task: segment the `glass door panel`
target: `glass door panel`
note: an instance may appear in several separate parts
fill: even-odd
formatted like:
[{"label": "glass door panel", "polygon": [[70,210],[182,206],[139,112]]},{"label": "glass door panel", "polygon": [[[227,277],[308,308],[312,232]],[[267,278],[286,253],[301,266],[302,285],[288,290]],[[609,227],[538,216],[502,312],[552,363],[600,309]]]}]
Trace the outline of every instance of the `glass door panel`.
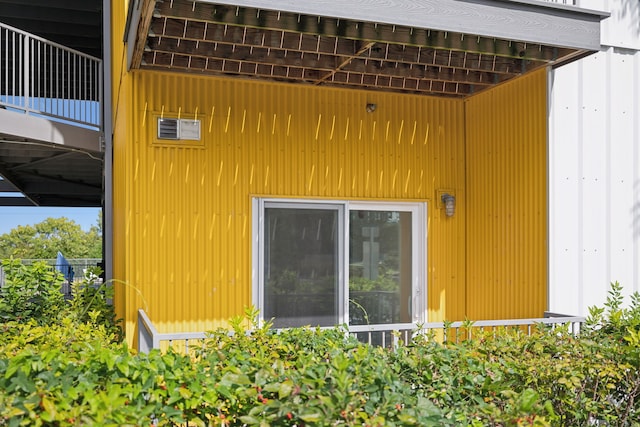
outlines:
[{"label": "glass door panel", "polygon": [[411,212],[374,210],[350,210],[349,218],[349,325],[356,325],[411,323],[412,282],[412,223]]},{"label": "glass door panel", "polygon": [[340,218],[338,209],[271,207],[264,207],[264,319],[273,319],[273,326],[277,328],[304,326],[333,326],[339,323],[339,240],[338,232]]}]

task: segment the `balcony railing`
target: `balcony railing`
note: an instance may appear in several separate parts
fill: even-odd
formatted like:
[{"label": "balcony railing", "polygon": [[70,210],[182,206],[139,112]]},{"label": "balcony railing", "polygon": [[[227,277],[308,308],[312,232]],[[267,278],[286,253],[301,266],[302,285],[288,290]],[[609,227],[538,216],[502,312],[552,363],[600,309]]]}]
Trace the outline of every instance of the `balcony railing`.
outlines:
[{"label": "balcony railing", "polygon": [[0,108],[22,112],[95,129],[102,129],[102,104],[103,72],[101,60],[28,33],[4,24],[0,23]]},{"label": "balcony railing", "polygon": [[[362,342],[383,347],[395,347],[403,343],[410,343],[414,334],[423,334],[432,332],[435,338],[443,341],[456,342],[472,339],[480,332],[490,332],[497,333],[500,329],[513,328],[529,335],[538,327],[545,326],[552,328],[561,326],[566,328],[573,334],[578,334],[582,325],[585,321],[584,317],[546,313],[544,318],[489,320],[471,322],[433,322],[422,324],[417,328],[408,329],[406,324],[370,325],[350,326],[348,333]],[[138,351],[146,353],[153,349],[165,349],[170,347],[176,350],[188,353],[192,350],[202,346],[207,337],[206,332],[159,333],[143,309],[138,309]]]}]

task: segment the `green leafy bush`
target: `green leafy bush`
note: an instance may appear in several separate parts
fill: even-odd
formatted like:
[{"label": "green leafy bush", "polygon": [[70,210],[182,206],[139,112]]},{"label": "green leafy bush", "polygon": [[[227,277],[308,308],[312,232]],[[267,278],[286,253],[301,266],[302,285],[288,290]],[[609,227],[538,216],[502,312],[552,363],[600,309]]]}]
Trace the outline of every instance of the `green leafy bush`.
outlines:
[{"label": "green leafy bush", "polygon": [[63,295],[60,290],[63,279],[62,275],[43,262],[35,263],[29,266],[23,265],[19,260],[8,259],[1,261],[6,277],[4,286],[0,288],[0,321],[15,320],[19,321],[23,320],[34,319],[40,323],[49,322],[53,319],[57,319],[65,304]]},{"label": "green leafy bush", "polygon": [[27,266],[15,259],[6,259],[1,261],[5,274],[5,284],[0,289],[0,322],[14,321],[42,325],[53,325],[69,319],[79,324],[88,323],[106,328],[116,341],[122,340],[122,334],[116,319],[114,308],[110,301],[113,296],[113,288],[109,284],[96,282],[102,271],[97,267],[88,269],[82,281],[74,282],[72,286],[72,299],[66,301],[60,290],[64,279],[62,274],[56,271],[44,262],[37,262]]},{"label": "green leafy bush", "polygon": [[257,324],[254,310],[231,321],[232,330],[214,330],[202,348],[188,356],[171,351],[137,355],[123,343],[114,343],[109,329],[67,318],[51,325],[13,321],[4,323],[0,340],[0,426],[150,425],[231,426],[514,426],[639,426],[640,413],[640,381],[638,374],[637,316],[639,299],[635,295],[629,308],[622,309],[615,285],[601,314],[592,317],[580,336],[572,336],[566,329],[538,327],[530,337],[515,329],[504,329],[494,335],[474,334],[474,340],[441,344],[425,332],[409,344],[395,349],[367,346],[348,336],[344,329],[318,330],[298,328],[277,332],[267,324]]},{"label": "green leafy bush", "polygon": [[113,286],[107,283],[98,283],[97,280],[103,271],[98,267],[87,268],[83,281],[72,283],[72,298],[68,303],[66,312],[68,316],[81,323],[89,323],[103,326],[114,336],[116,341],[123,340],[123,335],[114,308],[111,302],[113,298],[114,292]]}]

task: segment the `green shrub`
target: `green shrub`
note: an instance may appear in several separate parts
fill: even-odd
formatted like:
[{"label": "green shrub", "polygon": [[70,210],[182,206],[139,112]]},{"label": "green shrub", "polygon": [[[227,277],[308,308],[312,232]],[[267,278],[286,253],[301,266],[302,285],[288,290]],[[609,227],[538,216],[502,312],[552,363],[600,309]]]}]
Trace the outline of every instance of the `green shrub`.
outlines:
[{"label": "green shrub", "polygon": [[120,322],[116,317],[115,309],[112,303],[114,291],[113,286],[108,283],[97,283],[97,279],[101,276],[102,270],[98,267],[88,268],[83,279],[83,281],[72,283],[72,298],[67,306],[66,315],[81,323],[90,323],[104,326],[109,332],[115,336],[115,340],[119,341],[123,339],[123,335],[122,330],[119,326]]},{"label": "green shrub", "polygon": [[[605,384],[608,389],[607,397],[612,407],[613,418],[619,423],[613,425],[628,425],[633,421],[635,426],[640,424],[640,295],[636,292],[630,296],[630,303],[626,309],[623,305],[622,286],[616,282],[611,284],[611,288],[603,308],[592,307],[586,323],[586,328],[580,340],[591,345],[593,351],[600,359],[618,362],[615,374],[616,380]],[[593,388],[604,386],[602,381],[594,381]]]},{"label": "green shrub", "polygon": [[65,304],[61,289],[63,279],[62,275],[43,262],[38,262],[31,265],[23,265],[19,260],[7,259],[2,261],[2,266],[5,273],[5,284],[0,289],[0,320],[4,321],[15,320],[19,321],[33,319],[40,323],[46,323],[58,318],[63,310]]},{"label": "green shrub", "polygon": [[441,344],[425,333],[408,345],[394,349],[367,346],[348,336],[343,328],[320,330],[297,328],[279,332],[255,321],[256,312],[232,320],[232,330],[214,330],[203,348],[189,356],[171,351],[137,355],[121,343],[114,343],[110,329],[68,318],[44,326],[33,320],[4,322],[0,339],[0,426],[150,425],[231,426],[542,426],[638,426],[640,416],[637,347],[637,295],[629,308],[621,309],[615,287],[599,318],[595,315],[580,336],[572,336],[566,329],[538,327],[531,337],[516,329],[504,329],[493,335],[476,334],[474,340]]},{"label": "green shrub", "polygon": [[442,412],[428,399],[408,386],[398,371],[388,364],[389,350],[362,344],[346,334],[344,329],[338,328],[330,330],[290,329],[278,332],[265,325],[254,327],[250,335],[236,325],[233,337],[223,330],[213,333],[206,348],[200,356],[199,365],[204,365],[217,376],[219,398],[216,412],[210,415],[215,425],[306,425],[451,425],[451,421],[444,418]]},{"label": "green shrub", "polygon": [[14,321],[42,325],[54,325],[71,318],[77,324],[89,323],[107,329],[117,342],[122,339],[122,333],[116,318],[114,307],[110,302],[113,295],[113,287],[106,283],[95,283],[102,271],[97,267],[88,269],[82,281],[72,283],[72,299],[66,301],[61,291],[64,276],[43,262],[37,262],[26,266],[16,259],[6,259],[1,262],[5,273],[5,285],[0,288],[0,322]]}]

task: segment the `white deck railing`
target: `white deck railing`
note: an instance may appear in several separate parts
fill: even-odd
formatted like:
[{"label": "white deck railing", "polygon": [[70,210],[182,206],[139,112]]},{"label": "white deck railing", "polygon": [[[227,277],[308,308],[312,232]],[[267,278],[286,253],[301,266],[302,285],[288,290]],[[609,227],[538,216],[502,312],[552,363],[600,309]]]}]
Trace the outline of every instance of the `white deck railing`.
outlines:
[{"label": "white deck railing", "polygon": [[153,349],[160,349],[163,342],[167,343],[169,347],[173,347],[175,343],[179,343],[187,354],[190,349],[190,341],[201,342],[208,337],[205,332],[177,333],[159,333],[143,309],[138,309],[138,351],[146,353]]},{"label": "white deck railing", "polygon": [[[560,315],[546,312],[544,318],[489,320],[470,322],[432,322],[421,325],[417,328],[407,328],[407,324],[387,325],[370,325],[350,326],[348,333],[363,342],[384,347],[397,346],[400,342],[409,343],[414,334],[427,333],[431,331],[441,339],[450,342],[457,342],[468,339],[473,339],[478,332],[496,332],[501,328],[517,328],[529,335],[540,325],[546,325],[550,327],[567,326],[571,334],[578,334],[582,325],[585,321],[585,317]],[[146,353],[153,349],[158,349],[170,347],[176,348],[187,353],[196,346],[201,346],[207,337],[206,332],[159,333],[143,309],[138,309],[138,351]]]},{"label": "white deck railing", "polygon": [[44,39],[4,24],[0,22],[0,107],[30,114],[45,116],[52,119],[101,130],[103,77],[102,60]]}]

